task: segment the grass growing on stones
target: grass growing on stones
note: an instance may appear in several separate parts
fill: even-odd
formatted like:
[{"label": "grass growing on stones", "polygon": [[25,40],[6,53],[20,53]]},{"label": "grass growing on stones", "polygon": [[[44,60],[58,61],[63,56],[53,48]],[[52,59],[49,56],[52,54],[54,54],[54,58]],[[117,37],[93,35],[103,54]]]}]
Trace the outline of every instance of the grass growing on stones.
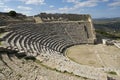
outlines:
[{"label": "grass growing on stones", "polygon": [[83,77],[85,79],[89,79],[87,77]]},{"label": "grass growing on stones", "polygon": [[55,68],[52,68],[48,66],[43,64],[42,61],[40,61],[36,59],[35,62],[46,68],[60,73],[69,74],[73,76],[80,77],[84,79],[89,79],[87,77],[83,77],[78,75],[76,75],[72,72],[69,72],[65,70],[64,72],[63,70],[63,72]]},{"label": "grass growing on stones", "polygon": [[35,61],[36,59],[36,58],[32,56],[25,57],[26,60],[31,60]]},{"label": "grass growing on stones", "polygon": [[1,36],[5,33],[0,33],[0,37]]},{"label": "grass growing on stones", "polygon": [[0,74],[2,71],[2,69],[0,69]]},{"label": "grass growing on stones", "polygon": [[107,72],[108,74],[117,75],[117,73],[113,71],[109,71],[111,72]]},{"label": "grass growing on stones", "polygon": [[18,77],[22,78],[22,75],[21,74],[17,74]]},{"label": "grass growing on stones", "polygon": [[41,63],[43,62],[36,59],[35,62],[46,68],[51,70],[52,68],[49,67]]},{"label": "grass growing on stones", "polygon": [[4,33],[0,33],[0,37],[2,34]]}]

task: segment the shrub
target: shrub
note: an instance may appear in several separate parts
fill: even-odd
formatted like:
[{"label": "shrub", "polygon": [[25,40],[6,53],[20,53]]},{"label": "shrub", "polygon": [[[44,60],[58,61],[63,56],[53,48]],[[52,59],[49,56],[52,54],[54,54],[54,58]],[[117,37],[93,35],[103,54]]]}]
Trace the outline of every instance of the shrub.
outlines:
[{"label": "shrub", "polygon": [[15,11],[11,11],[7,14],[9,14],[9,16],[15,17],[17,14]]}]

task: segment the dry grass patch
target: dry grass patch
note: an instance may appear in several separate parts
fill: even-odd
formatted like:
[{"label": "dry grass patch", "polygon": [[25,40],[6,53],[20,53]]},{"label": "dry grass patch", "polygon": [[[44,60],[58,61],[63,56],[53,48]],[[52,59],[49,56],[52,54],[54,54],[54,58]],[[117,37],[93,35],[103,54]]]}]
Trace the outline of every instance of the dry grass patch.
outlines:
[{"label": "dry grass patch", "polygon": [[68,48],[66,52],[66,56],[72,60],[78,63],[83,65],[87,65],[95,67],[110,67],[115,68],[113,67],[118,68],[120,67],[120,61],[119,63],[120,58],[120,54],[118,53],[120,53],[120,49],[119,49],[114,46],[107,46],[100,44],[98,45],[79,45]]}]

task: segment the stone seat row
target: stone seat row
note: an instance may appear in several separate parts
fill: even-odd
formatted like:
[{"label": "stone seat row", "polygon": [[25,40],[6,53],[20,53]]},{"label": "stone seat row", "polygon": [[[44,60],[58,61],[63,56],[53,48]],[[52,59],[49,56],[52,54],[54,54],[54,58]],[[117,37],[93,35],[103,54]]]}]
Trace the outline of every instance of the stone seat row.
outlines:
[{"label": "stone seat row", "polygon": [[86,36],[86,32],[84,26],[86,24],[72,23],[45,23],[41,24],[20,24],[10,25],[9,27],[10,33],[4,37],[5,41],[9,43],[12,48],[16,50],[18,49],[22,51],[20,52],[24,52],[35,53],[39,54],[41,51],[41,45],[46,47],[50,49],[58,52],[63,53],[66,48],[71,46],[74,45],[83,43],[87,43],[87,39],[88,37]]},{"label": "stone seat row", "polygon": [[[62,52],[62,48],[63,49],[68,45],[70,45],[70,43],[68,44],[69,43],[66,44],[62,42],[60,43],[61,42],[56,40],[54,43],[54,41],[50,39],[49,40],[46,36],[44,40],[43,36],[42,35],[42,39],[41,37],[36,35],[32,35],[28,33],[25,33],[21,35],[21,33],[19,34],[15,32],[11,32],[6,36],[10,35],[10,36],[6,38],[6,42],[9,43],[9,44],[12,48],[14,50],[20,50],[20,52],[24,51],[30,53],[35,53],[39,54],[40,52],[39,48],[40,49],[41,49],[40,46],[42,45],[50,48],[51,49],[56,50],[54,51]],[[47,38],[48,41],[45,40]],[[51,44],[53,45],[50,45]]]}]

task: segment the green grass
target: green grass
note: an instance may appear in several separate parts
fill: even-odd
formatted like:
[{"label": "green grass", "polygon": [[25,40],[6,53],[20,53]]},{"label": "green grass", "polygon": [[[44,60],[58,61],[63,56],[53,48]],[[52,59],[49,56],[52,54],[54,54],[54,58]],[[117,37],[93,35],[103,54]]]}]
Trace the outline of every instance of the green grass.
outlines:
[{"label": "green grass", "polygon": [[97,34],[98,33],[106,37],[113,38],[120,39],[120,36],[116,35],[112,33],[108,33],[104,31],[100,30],[95,30]]},{"label": "green grass", "polygon": [[31,56],[27,57],[24,58],[27,60],[31,60],[35,61],[37,59],[35,57]]},{"label": "green grass", "polygon": [[[5,33],[0,33],[0,36],[4,34]],[[1,41],[0,40],[0,45],[2,45]]]},{"label": "green grass", "polygon": [[0,33],[0,36],[4,34],[5,33]]},{"label": "green grass", "polygon": [[4,69],[0,69],[0,74],[3,70]]},{"label": "green grass", "polygon": [[85,79],[89,79],[87,77],[83,77]]},{"label": "green grass", "polygon": [[113,71],[109,71],[111,72],[107,72],[108,74],[117,75],[117,73]]},{"label": "green grass", "polygon": [[0,37],[2,34],[4,33],[0,33]]},{"label": "green grass", "polygon": [[22,75],[21,74],[17,74],[17,77],[18,75],[21,79],[22,77]]}]

